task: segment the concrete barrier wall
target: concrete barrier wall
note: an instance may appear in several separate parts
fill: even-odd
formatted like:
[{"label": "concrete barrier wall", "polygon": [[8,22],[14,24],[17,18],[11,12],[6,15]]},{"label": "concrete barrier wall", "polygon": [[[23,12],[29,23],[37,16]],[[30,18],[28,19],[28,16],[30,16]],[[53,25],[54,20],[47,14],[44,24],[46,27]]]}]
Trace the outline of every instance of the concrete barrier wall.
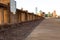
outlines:
[{"label": "concrete barrier wall", "polygon": [[9,22],[9,13],[7,9],[4,9],[4,24],[10,23]]},{"label": "concrete barrier wall", "polygon": [[27,21],[30,21],[30,16],[27,12]]},{"label": "concrete barrier wall", "polygon": [[30,15],[30,21],[34,20],[33,19],[33,14],[32,13],[28,14]]},{"label": "concrete barrier wall", "polygon": [[16,12],[16,14],[10,13],[10,23],[18,23],[19,21],[19,16]]},{"label": "concrete barrier wall", "polygon": [[36,20],[43,18],[44,17],[41,17],[33,13],[30,13],[26,11],[17,9],[17,10],[16,14],[14,14],[10,12],[9,11],[8,9],[4,9],[0,8],[0,24],[4,23],[2,24],[13,23],[11,24],[16,23],[17,23],[29,21]]},{"label": "concrete barrier wall", "polygon": [[27,21],[31,21],[33,19],[31,17],[33,16],[29,13],[27,13]]},{"label": "concrete barrier wall", "polygon": [[18,10],[16,14],[18,15],[18,18],[17,18],[19,22],[22,22],[27,21],[27,13],[23,11],[22,13],[22,11]]},{"label": "concrete barrier wall", "polygon": [[25,13],[21,13],[20,17],[21,15],[21,22],[27,21],[26,20],[26,18]]},{"label": "concrete barrier wall", "polygon": [[35,20],[37,20],[37,15],[35,15]]},{"label": "concrete barrier wall", "polygon": [[18,22],[19,24],[21,21],[21,12],[19,12],[19,9],[16,13]]},{"label": "concrete barrier wall", "polygon": [[33,16],[33,20],[35,20],[35,13]]},{"label": "concrete barrier wall", "polygon": [[0,3],[4,3],[2,4],[8,5],[9,2],[10,4],[10,0],[0,0]]},{"label": "concrete barrier wall", "polygon": [[3,8],[0,8],[0,24],[3,24],[4,19],[3,15],[4,11]]}]

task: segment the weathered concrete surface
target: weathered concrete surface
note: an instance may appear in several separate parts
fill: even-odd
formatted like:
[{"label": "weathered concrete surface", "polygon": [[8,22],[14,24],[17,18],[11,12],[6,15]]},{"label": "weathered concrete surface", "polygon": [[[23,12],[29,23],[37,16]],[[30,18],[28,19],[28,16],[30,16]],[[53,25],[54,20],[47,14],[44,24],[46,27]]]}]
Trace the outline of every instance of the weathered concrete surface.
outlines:
[{"label": "weathered concrete surface", "polygon": [[37,26],[31,33],[25,40],[60,40],[60,19],[44,19],[46,20],[42,21],[42,23]]},{"label": "weathered concrete surface", "polygon": [[[1,32],[0,32],[0,40],[25,40],[25,38],[27,38],[27,37],[35,29],[35,27],[37,27],[41,23],[42,20],[41,19],[40,20],[30,21],[30,22],[18,23],[18,24],[14,24],[14,25],[6,25],[4,27],[10,27],[7,29]],[[1,27],[1,26],[0,26]],[[2,27],[3,27],[3,26]]]},{"label": "weathered concrete surface", "polygon": [[14,28],[9,28],[8,30],[0,32],[0,40],[60,40],[60,19],[46,19],[41,22],[41,20],[34,21],[22,23],[18,24],[11,25],[9,26]]}]

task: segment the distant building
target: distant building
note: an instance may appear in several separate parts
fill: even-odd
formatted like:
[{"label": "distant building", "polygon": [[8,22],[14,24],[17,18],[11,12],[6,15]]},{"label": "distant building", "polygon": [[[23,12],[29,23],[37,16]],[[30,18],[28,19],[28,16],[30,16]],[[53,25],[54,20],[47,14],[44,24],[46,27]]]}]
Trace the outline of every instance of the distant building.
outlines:
[{"label": "distant building", "polygon": [[48,16],[49,18],[51,13],[49,12],[48,12]]},{"label": "distant building", "polygon": [[54,12],[52,14],[55,19],[57,15],[55,9]]},{"label": "distant building", "polygon": [[42,12],[42,17],[45,17],[45,12]]},{"label": "distant building", "polygon": [[45,14],[45,17],[48,17],[48,14]]},{"label": "distant building", "polygon": [[43,17],[45,17],[45,12],[42,12],[40,9],[39,13],[36,14]]},{"label": "distant building", "polygon": [[37,15],[42,16],[42,11],[40,10],[38,14],[37,12]]}]

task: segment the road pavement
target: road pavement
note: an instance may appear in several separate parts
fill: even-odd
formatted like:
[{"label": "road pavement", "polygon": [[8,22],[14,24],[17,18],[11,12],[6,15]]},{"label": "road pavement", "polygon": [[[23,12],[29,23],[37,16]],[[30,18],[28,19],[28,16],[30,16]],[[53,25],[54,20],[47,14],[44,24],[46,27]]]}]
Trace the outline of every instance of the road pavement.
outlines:
[{"label": "road pavement", "polygon": [[8,30],[0,32],[0,40],[60,40],[60,19],[54,19],[50,18],[52,19],[48,18],[50,19],[45,19],[43,20],[44,21],[40,20],[33,21],[20,23],[12,25],[8,26],[12,28],[10,28]]},{"label": "road pavement", "polygon": [[38,25],[31,33],[25,40],[60,40],[60,19],[45,19],[45,20],[41,22],[42,23]]}]

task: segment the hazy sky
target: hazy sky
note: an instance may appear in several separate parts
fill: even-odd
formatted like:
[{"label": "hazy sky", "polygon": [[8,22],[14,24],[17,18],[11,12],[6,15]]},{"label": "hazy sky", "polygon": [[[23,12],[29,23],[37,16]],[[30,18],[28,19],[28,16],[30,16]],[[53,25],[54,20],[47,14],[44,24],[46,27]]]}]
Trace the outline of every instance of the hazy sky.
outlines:
[{"label": "hazy sky", "polygon": [[54,12],[52,11],[56,10],[57,14],[60,15],[60,0],[16,0],[17,4],[17,8],[21,9],[22,7],[24,10],[28,10],[30,12],[35,12],[35,7],[39,8],[38,9],[38,13],[39,11],[40,10],[41,10],[47,13],[50,11],[50,12]]}]

